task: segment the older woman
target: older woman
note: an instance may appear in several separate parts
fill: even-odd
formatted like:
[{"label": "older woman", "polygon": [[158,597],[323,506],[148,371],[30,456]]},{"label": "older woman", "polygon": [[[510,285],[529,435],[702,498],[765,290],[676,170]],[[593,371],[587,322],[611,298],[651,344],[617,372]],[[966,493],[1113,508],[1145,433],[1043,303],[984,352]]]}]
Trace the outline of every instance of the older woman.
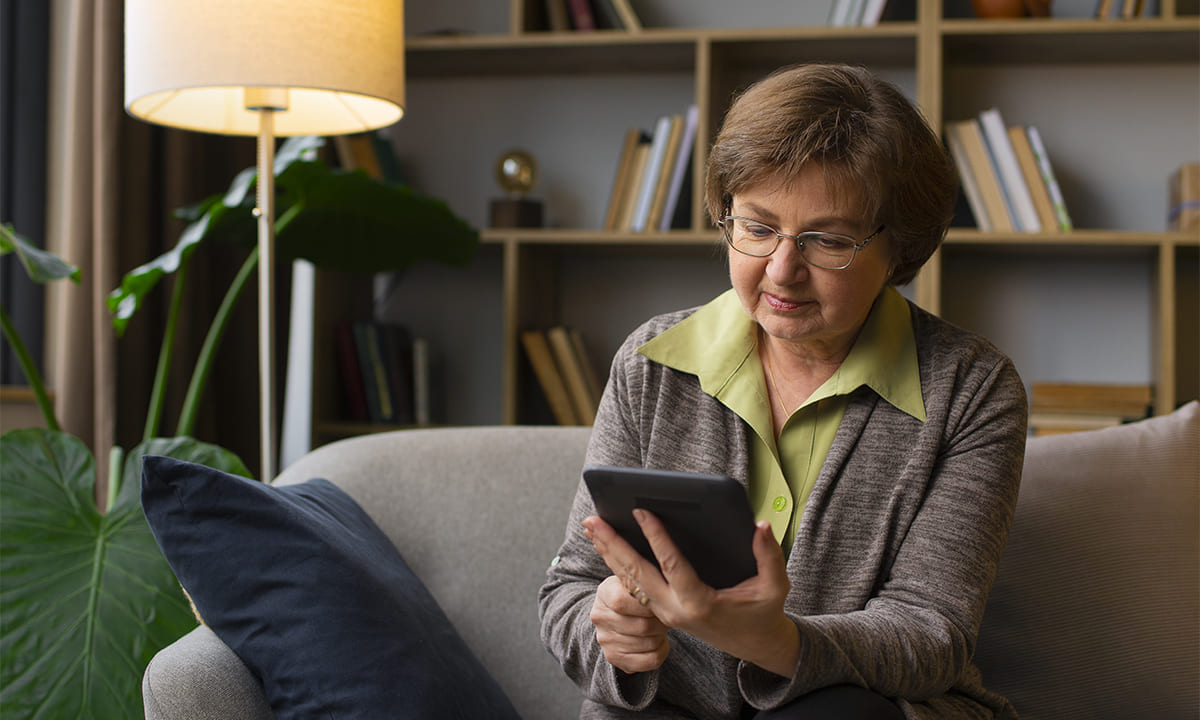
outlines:
[{"label": "older woman", "polygon": [[652,513],[635,512],[663,570],[645,560],[600,519],[582,485],[570,512],[566,537],[539,595],[543,642],[585,694],[584,718],[971,718],[1016,717],[1006,700],[986,690],[971,659],[989,588],[1006,539],[1017,495],[1026,429],[1025,390],[1011,362],[987,342],[909,304],[893,286],[909,282],[945,236],[957,190],[956,173],[938,139],[903,93],[858,67],[807,65],[780,70],[744,91],[731,106],[709,156],[705,201],[727,247],[732,289],[703,306],[653,318],[633,332],[616,354],[588,449],[588,463],[727,474],[744,482],[759,523],[752,543],[759,573],[735,587],[717,590],[702,584]]}]

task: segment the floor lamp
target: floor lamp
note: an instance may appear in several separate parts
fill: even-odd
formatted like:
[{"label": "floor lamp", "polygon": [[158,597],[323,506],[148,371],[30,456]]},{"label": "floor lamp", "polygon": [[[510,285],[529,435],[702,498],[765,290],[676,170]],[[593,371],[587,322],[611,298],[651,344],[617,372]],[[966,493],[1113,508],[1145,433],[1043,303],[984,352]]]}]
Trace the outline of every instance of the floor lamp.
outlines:
[{"label": "floor lamp", "polygon": [[125,107],[130,114],[152,123],[209,133],[258,136],[258,192],[260,432],[263,482],[274,478],[277,446],[274,406],[274,139],[297,135],[334,135],[367,131],[390,125],[404,114],[404,0],[125,0]]}]

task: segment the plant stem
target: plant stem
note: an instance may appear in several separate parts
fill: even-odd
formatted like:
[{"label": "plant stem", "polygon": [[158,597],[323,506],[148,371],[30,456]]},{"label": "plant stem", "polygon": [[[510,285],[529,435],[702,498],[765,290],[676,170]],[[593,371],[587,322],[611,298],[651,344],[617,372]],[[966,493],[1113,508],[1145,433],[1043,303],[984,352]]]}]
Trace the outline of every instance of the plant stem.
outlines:
[{"label": "plant stem", "polygon": [[[192,434],[199,408],[199,401],[205,387],[218,348],[225,333],[233,309],[257,266],[259,254],[256,246],[239,270],[226,294],[210,327],[195,366],[184,401],[175,435],[188,437]],[[285,211],[275,222],[275,235],[280,235],[302,210],[302,203],[296,203]]]},{"label": "plant stem", "polygon": [[160,349],[153,388],[146,419],[142,440],[146,441],[157,435],[162,419],[168,371],[170,366],[174,339],[177,332],[178,319],[183,300],[183,291],[186,285],[187,262],[182,260],[175,275],[171,301],[168,312],[167,321]]},{"label": "plant stem", "polygon": [[114,445],[110,451],[108,467],[108,483],[106,503],[105,507],[100,509],[101,514],[107,513],[109,508],[113,506],[120,492],[124,478],[123,469],[125,453],[120,446]]},{"label": "plant stem", "polygon": [[256,246],[242,265],[226,293],[206,336],[197,360],[185,397],[175,436],[191,436],[194,427],[199,407],[199,401],[207,381],[218,348],[228,326],[229,320],[237,300],[253,275],[258,262],[259,253]]},{"label": "plant stem", "polygon": [[28,382],[33,391],[47,428],[56,432],[60,431],[60,426],[54,413],[53,405],[50,400],[43,381],[32,358],[20,337],[8,314],[0,306],[0,324],[4,335],[17,358]]}]

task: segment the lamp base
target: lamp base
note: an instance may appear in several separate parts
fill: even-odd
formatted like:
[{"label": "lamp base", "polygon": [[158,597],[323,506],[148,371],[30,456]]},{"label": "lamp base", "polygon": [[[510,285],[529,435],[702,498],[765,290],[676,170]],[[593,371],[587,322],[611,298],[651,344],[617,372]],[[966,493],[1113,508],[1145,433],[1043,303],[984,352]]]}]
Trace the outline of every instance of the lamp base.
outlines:
[{"label": "lamp base", "polygon": [[541,227],[543,223],[543,207],[541,201],[527,198],[492,199],[490,203],[489,220],[490,226],[494,228],[518,228]]}]

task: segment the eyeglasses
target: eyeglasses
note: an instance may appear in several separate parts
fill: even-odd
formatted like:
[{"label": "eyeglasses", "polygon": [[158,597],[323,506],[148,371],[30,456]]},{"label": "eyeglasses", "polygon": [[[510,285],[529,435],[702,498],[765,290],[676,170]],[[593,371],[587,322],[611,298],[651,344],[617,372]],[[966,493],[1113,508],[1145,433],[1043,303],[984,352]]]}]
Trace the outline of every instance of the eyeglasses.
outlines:
[{"label": "eyeglasses", "polygon": [[767,257],[773,253],[784,238],[793,239],[806,262],[820,268],[834,270],[846,269],[851,264],[857,252],[866,248],[874,237],[884,230],[883,224],[860,242],[849,236],[834,233],[816,232],[804,232],[794,235],[780,233],[775,228],[758,221],[738,216],[725,215],[717,222],[722,227],[724,239],[733,249],[743,254],[754,257]]}]

